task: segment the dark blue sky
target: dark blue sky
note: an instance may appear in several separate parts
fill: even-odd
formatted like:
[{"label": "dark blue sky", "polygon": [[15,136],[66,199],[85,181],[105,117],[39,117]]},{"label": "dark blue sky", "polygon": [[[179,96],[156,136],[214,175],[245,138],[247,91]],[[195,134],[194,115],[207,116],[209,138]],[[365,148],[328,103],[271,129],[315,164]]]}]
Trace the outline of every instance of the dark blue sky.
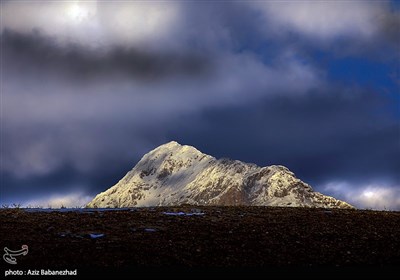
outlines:
[{"label": "dark blue sky", "polygon": [[263,166],[273,164],[285,165],[316,190],[345,200],[361,208],[400,209],[400,22],[399,5],[394,1],[253,1],[186,2],[182,1],[143,2],[93,1],[54,2],[50,1],[1,1],[1,175],[0,204],[21,203],[25,205],[83,205],[96,194],[112,186],[130,170],[145,153],[161,144],[173,140],[193,146],[213,156],[233,158]]}]

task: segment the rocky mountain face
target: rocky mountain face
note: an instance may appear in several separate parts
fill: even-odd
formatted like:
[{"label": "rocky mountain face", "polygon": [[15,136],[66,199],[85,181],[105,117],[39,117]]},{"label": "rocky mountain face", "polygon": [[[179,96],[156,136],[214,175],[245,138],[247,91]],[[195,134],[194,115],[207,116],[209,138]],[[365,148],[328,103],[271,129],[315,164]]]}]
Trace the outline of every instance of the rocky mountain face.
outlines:
[{"label": "rocky mountain face", "polygon": [[172,141],[157,148],[144,155],[134,168],[130,171],[115,185],[109,189],[97,195],[86,207],[108,208],[179,205],[183,204],[200,205],[241,205],[264,206],[315,207],[330,208],[354,208],[347,203],[314,191],[309,185],[296,178],[294,174],[284,166],[275,165],[263,167],[235,160],[225,159],[217,159],[209,155],[204,154],[191,146],[181,145],[176,142]]}]

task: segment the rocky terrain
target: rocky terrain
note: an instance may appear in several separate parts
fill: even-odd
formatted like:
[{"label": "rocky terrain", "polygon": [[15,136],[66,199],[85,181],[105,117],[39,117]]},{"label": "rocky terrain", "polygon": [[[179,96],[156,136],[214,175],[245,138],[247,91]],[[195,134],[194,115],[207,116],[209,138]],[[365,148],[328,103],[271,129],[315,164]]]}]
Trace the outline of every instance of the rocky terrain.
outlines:
[{"label": "rocky terrain", "polygon": [[218,205],[233,206],[237,205],[262,206],[318,207],[323,208],[354,208],[347,203],[314,191],[310,186],[299,179],[289,170],[285,167],[276,165],[264,167],[260,167],[254,164],[246,163],[236,160],[214,158],[199,151],[195,148],[172,141],[151,151],[143,157],[131,171],[114,186],[96,196],[87,206],[103,208],[108,207],[115,208],[124,207],[163,206],[187,204],[194,205]]},{"label": "rocky terrain", "polygon": [[[52,269],[78,269],[78,276],[87,273],[88,277],[98,274],[104,275],[108,272],[110,277],[116,277],[127,270],[132,275],[141,271],[156,272],[161,270],[174,276],[176,270],[186,270],[191,277],[194,271],[204,270],[212,276],[215,270],[221,269],[225,276],[231,273],[235,275],[238,269],[246,272],[245,276],[260,269],[275,279],[274,271],[285,273],[294,273],[297,278],[298,269],[328,269],[330,275],[332,269],[356,268],[358,276],[366,274],[371,277],[369,267],[380,272],[372,279],[382,279],[382,272],[400,267],[400,212],[372,211],[365,210],[282,207],[252,207],[181,206],[171,207],[133,208],[116,210],[98,209],[61,209],[57,210],[37,209],[11,209],[0,210],[0,246],[15,250],[21,249],[22,244],[29,246],[29,254],[16,257],[18,264],[12,265],[1,260],[0,265],[3,270]],[[307,273],[307,279],[314,277],[321,279],[321,274]]]}]

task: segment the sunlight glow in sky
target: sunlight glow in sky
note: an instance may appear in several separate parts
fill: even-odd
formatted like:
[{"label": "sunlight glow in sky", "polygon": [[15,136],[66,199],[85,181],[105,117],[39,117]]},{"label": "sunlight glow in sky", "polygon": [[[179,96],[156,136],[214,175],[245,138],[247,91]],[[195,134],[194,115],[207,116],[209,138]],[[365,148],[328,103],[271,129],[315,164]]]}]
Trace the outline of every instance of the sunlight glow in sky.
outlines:
[{"label": "sunlight glow in sky", "polygon": [[66,9],[67,15],[70,20],[74,21],[81,22],[88,19],[89,15],[89,11],[88,11],[83,7],[78,4],[72,4]]}]

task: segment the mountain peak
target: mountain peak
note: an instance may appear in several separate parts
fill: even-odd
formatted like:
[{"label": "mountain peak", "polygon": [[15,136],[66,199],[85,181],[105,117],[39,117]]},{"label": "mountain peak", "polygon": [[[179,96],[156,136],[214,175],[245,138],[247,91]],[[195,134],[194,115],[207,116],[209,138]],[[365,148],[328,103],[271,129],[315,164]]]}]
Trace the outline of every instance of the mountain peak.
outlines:
[{"label": "mountain peak", "polygon": [[145,155],[130,172],[115,185],[106,191],[97,195],[86,207],[120,207],[177,205],[183,204],[204,205],[242,205],[320,207],[329,208],[354,208],[346,203],[313,191],[311,187],[297,178],[290,170],[283,166],[279,165],[260,167],[254,164],[246,163],[237,160],[217,159],[201,152],[194,147],[187,145],[182,145],[175,141],[171,141],[156,148]]},{"label": "mountain peak", "polygon": [[167,151],[174,152],[182,150],[186,152],[196,151],[200,153],[202,153],[195,148],[195,147],[187,145],[183,145],[175,141],[172,141],[168,142],[159,146],[152,151]]},{"label": "mountain peak", "polygon": [[182,146],[181,144],[176,141],[172,141],[168,142],[159,146],[158,148],[163,148],[161,147],[168,148],[180,146]]}]

